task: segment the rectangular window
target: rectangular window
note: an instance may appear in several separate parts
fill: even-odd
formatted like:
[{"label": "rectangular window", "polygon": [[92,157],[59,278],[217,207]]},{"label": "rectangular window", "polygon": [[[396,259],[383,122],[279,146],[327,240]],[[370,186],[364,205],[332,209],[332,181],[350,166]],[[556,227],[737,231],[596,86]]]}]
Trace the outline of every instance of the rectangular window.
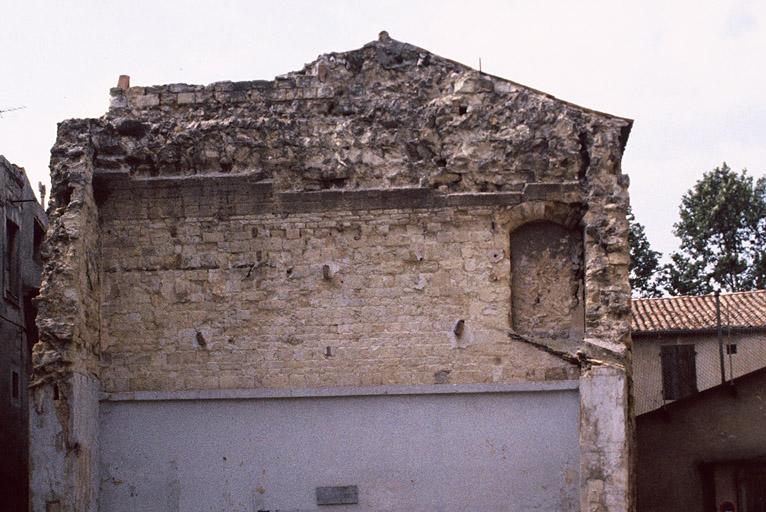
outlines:
[{"label": "rectangular window", "polygon": [[730,355],[735,354],[737,354],[737,344],[726,344],[726,354]]},{"label": "rectangular window", "polygon": [[12,368],[10,372],[10,402],[12,406],[17,407],[21,407],[21,383],[19,370],[16,368]]},{"label": "rectangular window", "polygon": [[664,400],[676,400],[690,395],[697,392],[697,378],[696,374],[695,347],[692,343],[684,345],[665,345],[661,346],[661,356],[663,387],[663,396]]},{"label": "rectangular window", "polygon": [[18,400],[20,396],[20,388],[19,373],[15,371],[11,371],[11,395],[12,399]]},{"label": "rectangular window", "polygon": [[6,298],[10,298],[18,301],[19,281],[18,240],[18,227],[11,219],[6,219],[5,234],[4,259],[3,263],[4,275],[4,289]]},{"label": "rectangular window", "polygon": [[33,237],[33,259],[36,263],[41,264],[42,262],[41,253],[41,249],[45,234],[45,230],[40,222],[36,218],[33,224],[34,228]]}]

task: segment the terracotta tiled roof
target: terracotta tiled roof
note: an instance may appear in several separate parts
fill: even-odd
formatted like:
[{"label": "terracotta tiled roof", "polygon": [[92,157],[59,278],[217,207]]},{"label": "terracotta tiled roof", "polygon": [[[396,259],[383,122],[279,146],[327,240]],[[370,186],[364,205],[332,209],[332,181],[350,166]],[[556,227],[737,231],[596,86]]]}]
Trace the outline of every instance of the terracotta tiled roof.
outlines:
[{"label": "terracotta tiled roof", "polygon": [[[715,296],[711,294],[700,296],[685,296],[662,298],[633,299],[632,304],[632,329],[635,334],[658,332],[689,331],[707,331],[716,329],[716,309]],[[720,294],[721,308],[721,324],[727,327],[750,329],[766,329],[766,289],[757,291]]]}]

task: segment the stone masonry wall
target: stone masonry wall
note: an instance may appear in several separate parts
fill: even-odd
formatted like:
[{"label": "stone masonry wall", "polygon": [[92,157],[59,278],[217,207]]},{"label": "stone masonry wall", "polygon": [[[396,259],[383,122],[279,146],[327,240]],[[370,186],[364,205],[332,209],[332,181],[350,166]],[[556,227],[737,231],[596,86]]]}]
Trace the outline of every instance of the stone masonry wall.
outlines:
[{"label": "stone masonry wall", "polygon": [[[62,499],[62,511],[95,507],[91,484],[97,477],[90,456],[98,442],[91,424],[80,424],[82,439],[72,434],[72,419],[97,417],[97,392],[255,387],[311,387],[380,384],[437,384],[581,378],[581,508],[592,512],[630,508],[630,324],[627,233],[628,181],[619,168],[632,121],[579,107],[509,81],[493,77],[380,34],[380,39],[352,52],[325,54],[301,70],[269,81],[113,88],[111,109],[101,118],[62,123],[52,159],[53,198],[51,236],[40,305],[41,342],[34,352],[39,425],[48,425],[53,407],[69,444],[58,449],[68,472],[61,479],[78,497]],[[511,234],[526,224],[543,221],[562,226],[583,249],[570,252],[571,272],[552,264],[551,274],[563,272],[571,297],[560,313],[524,308],[530,324],[552,327],[515,331],[512,316]],[[68,493],[62,488],[50,492],[49,503]],[[547,295],[524,297],[531,304]]]},{"label": "stone masonry wall", "polygon": [[[101,207],[104,280],[102,312],[102,352],[108,363],[102,375],[105,390],[114,391],[403,384],[474,383],[577,378],[580,370],[565,361],[508,337],[510,319],[509,206],[373,209],[348,201],[335,210],[326,201],[322,212],[276,214],[258,211],[258,188],[267,202],[264,186],[228,185],[220,179],[215,191],[195,186],[114,189]],[[242,205],[225,214],[226,205]]]},{"label": "stone masonry wall", "polygon": [[[583,311],[588,330],[563,347],[573,355],[584,336],[599,358],[623,358],[629,339],[627,268],[626,178],[620,174],[619,163],[631,122],[568,104],[543,93],[475,71],[415,47],[394,41],[383,34],[380,40],[352,52],[327,54],[300,70],[270,81],[224,82],[206,86],[180,84],[112,89],[112,107],[92,133],[105,218],[120,218],[122,208],[107,192],[112,188],[172,182],[179,191],[183,182],[198,179],[212,184],[237,178],[268,185],[274,197],[272,209],[312,191],[373,191],[410,190],[414,193],[437,192],[453,198],[442,200],[443,206],[494,204],[488,197],[515,204],[539,199],[569,204],[571,227],[584,232],[584,264],[574,261],[586,286],[573,285],[574,294],[587,294],[568,306],[571,311]],[[263,243],[258,238],[234,240],[215,233],[216,225],[202,222],[196,237],[207,231],[200,245],[192,237],[173,241],[175,254],[155,246],[170,228],[156,225],[125,237],[115,223],[118,256],[124,240],[129,251],[151,243],[145,258],[154,250],[182,260],[197,250],[223,259],[218,274],[207,268],[215,286],[230,286],[216,301],[240,303],[226,273],[231,265],[260,264],[250,251]],[[237,209],[247,208],[248,198],[222,197],[195,210],[181,192],[150,206],[164,215],[193,221],[194,216],[225,216],[241,237],[240,227],[256,228],[261,221],[240,216]],[[301,233],[299,225],[319,221],[331,229],[340,206],[318,216],[269,224],[267,231]],[[153,373],[155,385],[173,378],[160,376],[160,367],[172,372],[167,355],[156,353],[125,362]],[[503,290],[490,305],[497,313],[491,328],[508,328],[509,284],[498,281],[489,287]],[[465,276],[450,276],[465,290],[463,312],[449,311],[450,323],[463,319],[479,285]],[[282,259],[304,265],[325,265],[321,256],[298,256],[291,252],[314,236],[303,228],[305,239],[290,242]],[[224,322],[200,317],[172,342],[187,351],[188,332]],[[135,324],[168,343],[168,324],[144,319]],[[105,324],[130,324],[139,312],[124,296],[114,302],[135,313],[133,317],[105,316]],[[498,230],[491,243],[508,265],[508,230]],[[293,288],[294,278],[279,285],[271,281],[283,300],[292,292],[308,293],[311,287]],[[478,380],[494,380],[489,374],[524,375],[523,367],[501,370],[491,364]],[[107,334],[118,361],[132,340]],[[348,219],[369,231],[357,245],[378,243],[364,217]],[[405,290],[407,280],[419,280],[421,272],[403,271],[393,289]],[[145,305],[175,303],[168,293],[158,298],[155,293],[144,293]],[[430,371],[450,370],[445,359],[433,364],[417,381],[431,380]],[[206,355],[193,361],[187,353],[185,367],[203,371]],[[264,321],[254,316],[249,320],[226,320],[229,329]],[[225,253],[233,241],[245,255],[212,255],[213,250]],[[379,310],[376,325],[397,316],[391,310]],[[463,234],[442,232],[440,241],[461,241]],[[115,389],[128,389],[126,369],[113,364],[125,375]],[[390,215],[383,203],[373,215]],[[433,332],[449,333],[450,326],[441,324]],[[326,375],[330,384],[349,379]],[[108,280],[118,283],[128,277],[113,275]],[[114,304],[110,293],[105,293],[105,305]],[[328,233],[316,233],[335,246]],[[314,347],[329,347],[317,337]],[[375,257],[401,258],[384,252]],[[458,194],[475,195],[481,199],[466,199]],[[555,220],[542,215],[529,220]],[[322,366],[340,364],[341,357]],[[487,308],[487,300],[472,307]],[[536,336],[546,343],[544,331]],[[207,373],[217,370],[213,361]]]}]

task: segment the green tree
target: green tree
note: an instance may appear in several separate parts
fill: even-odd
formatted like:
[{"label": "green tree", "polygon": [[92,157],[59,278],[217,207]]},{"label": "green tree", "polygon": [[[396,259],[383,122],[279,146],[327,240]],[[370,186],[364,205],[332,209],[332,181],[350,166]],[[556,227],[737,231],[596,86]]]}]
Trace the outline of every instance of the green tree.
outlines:
[{"label": "green tree", "polygon": [[672,254],[667,288],[673,295],[706,294],[718,289],[724,291],[743,291],[766,286],[766,178],[762,177],[756,180],[744,170],[739,173],[734,172],[725,163],[706,174],[682,197],[680,208],[680,220],[674,226],[674,233],[681,241],[680,250]]},{"label": "green tree", "polygon": [[660,264],[661,252],[652,250],[643,225],[636,221],[632,209],[629,209],[627,217],[630,225],[629,236],[630,263],[629,274],[630,285],[634,296],[645,297],[658,297],[662,295],[662,287],[664,280],[665,268]]}]

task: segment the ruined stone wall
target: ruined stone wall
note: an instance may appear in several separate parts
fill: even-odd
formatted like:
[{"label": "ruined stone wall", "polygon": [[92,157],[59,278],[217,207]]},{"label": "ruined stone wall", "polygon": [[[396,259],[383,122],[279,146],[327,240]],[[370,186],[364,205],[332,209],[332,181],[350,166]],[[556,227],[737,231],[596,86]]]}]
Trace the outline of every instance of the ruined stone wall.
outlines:
[{"label": "ruined stone wall", "polygon": [[[545,375],[545,355],[540,368],[525,359],[485,364],[470,377],[452,363],[450,333],[460,319],[467,321],[467,338],[480,329],[479,346],[499,342],[510,324],[509,232],[522,224],[500,226],[487,210],[480,229],[449,221],[462,193],[482,196],[463,205],[515,203],[542,200],[568,205],[567,228],[584,234],[586,248],[575,257],[568,310],[560,319],[546,307],[546,327],[531,337],[558,338],[561,330],[575,333],[565,349],[574,354],[584,336],[594,342],[600,357],[612,352],[621,358],[629,332],[626,229],[627,182],[618,169],[630,122],[583,109],[514,83],[486,75],[385,36],[357,51],[323,56],[300,71],[269,81],[113,89],[111,109],[93,133],[98,175],[103,182],[103,219],[111,234],[105,244],[109,283],[120,296],[105,292],[104,343],[110,347],[112,389],[140,389],[177,384],[187,368],[189,385],[286,385],[290,377],[277,375],[282,367],[292,367],[294,385],[372,381],[427,382],[438,376],[477,381]],[[299,196],[312,191],[387,191],[401,189],[446,195],[441,209],[412,214],[405,209],[434,206],[413,195],[411,204],[376,208],[316,207],[313,215],[299,216],[279,204],[311,200]],[[273,197],[258,216],[251,215],[252,198],[213,192],[226,179],[267,184]],[[128,193],[112,198],[109,190],[139,188],[145,183],[172,183],[173,193],[150,201]],[[199,314],[183,317],[177,330],[172,311],[190,312],[189,294],[200,304],[216,304],[216,316]],[[218,350],[232,361],[247,353],[252,372],[219,368]],[[425,364],[409,361],[420,342],[442,354]],[[419,264],[406,264],[420,244],[441,248]],[[350,282],[323,281],[317,270],[327,263]],[[462,260],[489,251],[499,260],[477,266]],[[366,308],[363,325],[341,316],[356,313],[344,301]],[[384,356],[353,351],[379,345],[397,353]],[[482,355],[489,361],[526,349],[506,348]],[[203,192],[180,185],[193,178],[208,182]],[[375,293],[399,297],[396,305],[384,305]],[[328,325],[314,333],[317,307]],[[237,281],[248,265],[257,267],[249,280]],[[359,376],[342,375],[358,363],[365,369]],[[385,364],[403,365],[399,376],[393,376]],[[272,373],[257,363],[274,357]],[[260,278],[271,294],[251,288]],[[324,357],[327,346],[341,350],[338,356]],[[171,289],[167,281],[182,282],[192,275],[191,282]],[[304,270],[291,277],[283,274],[292,266]],[[212,338],[211,346],[201,347],[196,338]],[[140,328],[140,341],[129,335],[131,327]],[[490,267],[497,280],[489,283],[484,275]],[[540,215],[526,220],[562,222]],[[323,377],[303,375],[324,369]],[[369,340],[352,344],[354,336]],[[494,222],[491,234],[481,234]]]},{"label": "ruined stone wall", "polygon": [[277,191],[302,191],[335,188],[339,189],[419,187],[481,192],[518,191],[529,182],[563,183],[584,180],[589,170],[593,144],[606,144],[620,151],[629,130],[630,122],[570,105],[546,94],[474,70],[406,44],[384,39],[352,52],[325,54],[302,70],[277,77],[274,81],[224,82],[204,86],[180,84],[112,90],[112,106],[107,116],[111,126],[93,141],[102,148],[95,159],[98,169],[128,173],[135,178],[224,174],[247,174],[273,180]]},{"label": "ruined stone wall", "polygon": [[[369,193],[301,193],[294,203],[274,206],[271,187],[222,179],[212,186],[132,186],[111,191],[101,208],[104,280],[102,314],[102,350],[109,363],[102,374],[106,391],[498,382],[578,378],[576,366],[508,337],[510,313],[509,223],[515,215],[513,206],[426,207],[441,198],[411,190],[390,193],[390,208],[370,209]],[[286,213],[294,208],[309,209],[313,198],[318,212]],[[441,196],[465,201],[468,196]]]},{"label": "ruined stone wall", "polygon": [[49,225],[43,249],[44,268],[39,298],[37,322],[41,338],[33,348],[33,379],[31,383],[30,437],[31,499],[33,510],[84,511],[96,510],[98,441],[97,432],[100,361],[100,240],[97,211],[92,186],[94,149],[91,142],[92,121],[71,120],[59,125],[57,143],[52,152],[51,165],[52,193],[49,205]]},{"label": "ruined stone wall", "polygon": [[52,150],[51,167],[52,191],[49,207],[49,227],[43,253],[45,265],[38,305],[39,309],[38,324],[41,342],[35,349],[35,369],[38,383],[55,380],[57,374],[73,371],[97,376],[99,372],[100,331],[100,241],[98,213],[93,194],[92,182],[94,170],[92,162],[95,151],[91,142],[91,128],[95,120],[71,120],[59,125],[57,144]]},{"label": "ruined stone wall", "polygon": [[[627,233],[627,179],[620,171],[620,160],[632,122],[565,103],[541,92],[473,70],[382,34],[380,39],[356,51],[324,55],[300,71],[268,81],[112,89],[111,110],[101,119],[63,123],[53,155],[54,228],[43,294],[38,380],[43,391],[66,383],[75,372],[106,392],[498,382],[571,379],[579,373],[581,384],[581,496],[583,510],[623,510],[629,501],[629,303]],[[513,277],[511,261],[538,243],[523,244],[528,223],[540,223],[551,265],[521,266]],[[529,271],[562,285],[553,296],[538,280],[527,290]],[[65,420],[74,401],[56,407]],[[92,403],[92,388],[85,387],[82,403]],[[555,241],[563,232],[569,240],[562,249]]]}]

